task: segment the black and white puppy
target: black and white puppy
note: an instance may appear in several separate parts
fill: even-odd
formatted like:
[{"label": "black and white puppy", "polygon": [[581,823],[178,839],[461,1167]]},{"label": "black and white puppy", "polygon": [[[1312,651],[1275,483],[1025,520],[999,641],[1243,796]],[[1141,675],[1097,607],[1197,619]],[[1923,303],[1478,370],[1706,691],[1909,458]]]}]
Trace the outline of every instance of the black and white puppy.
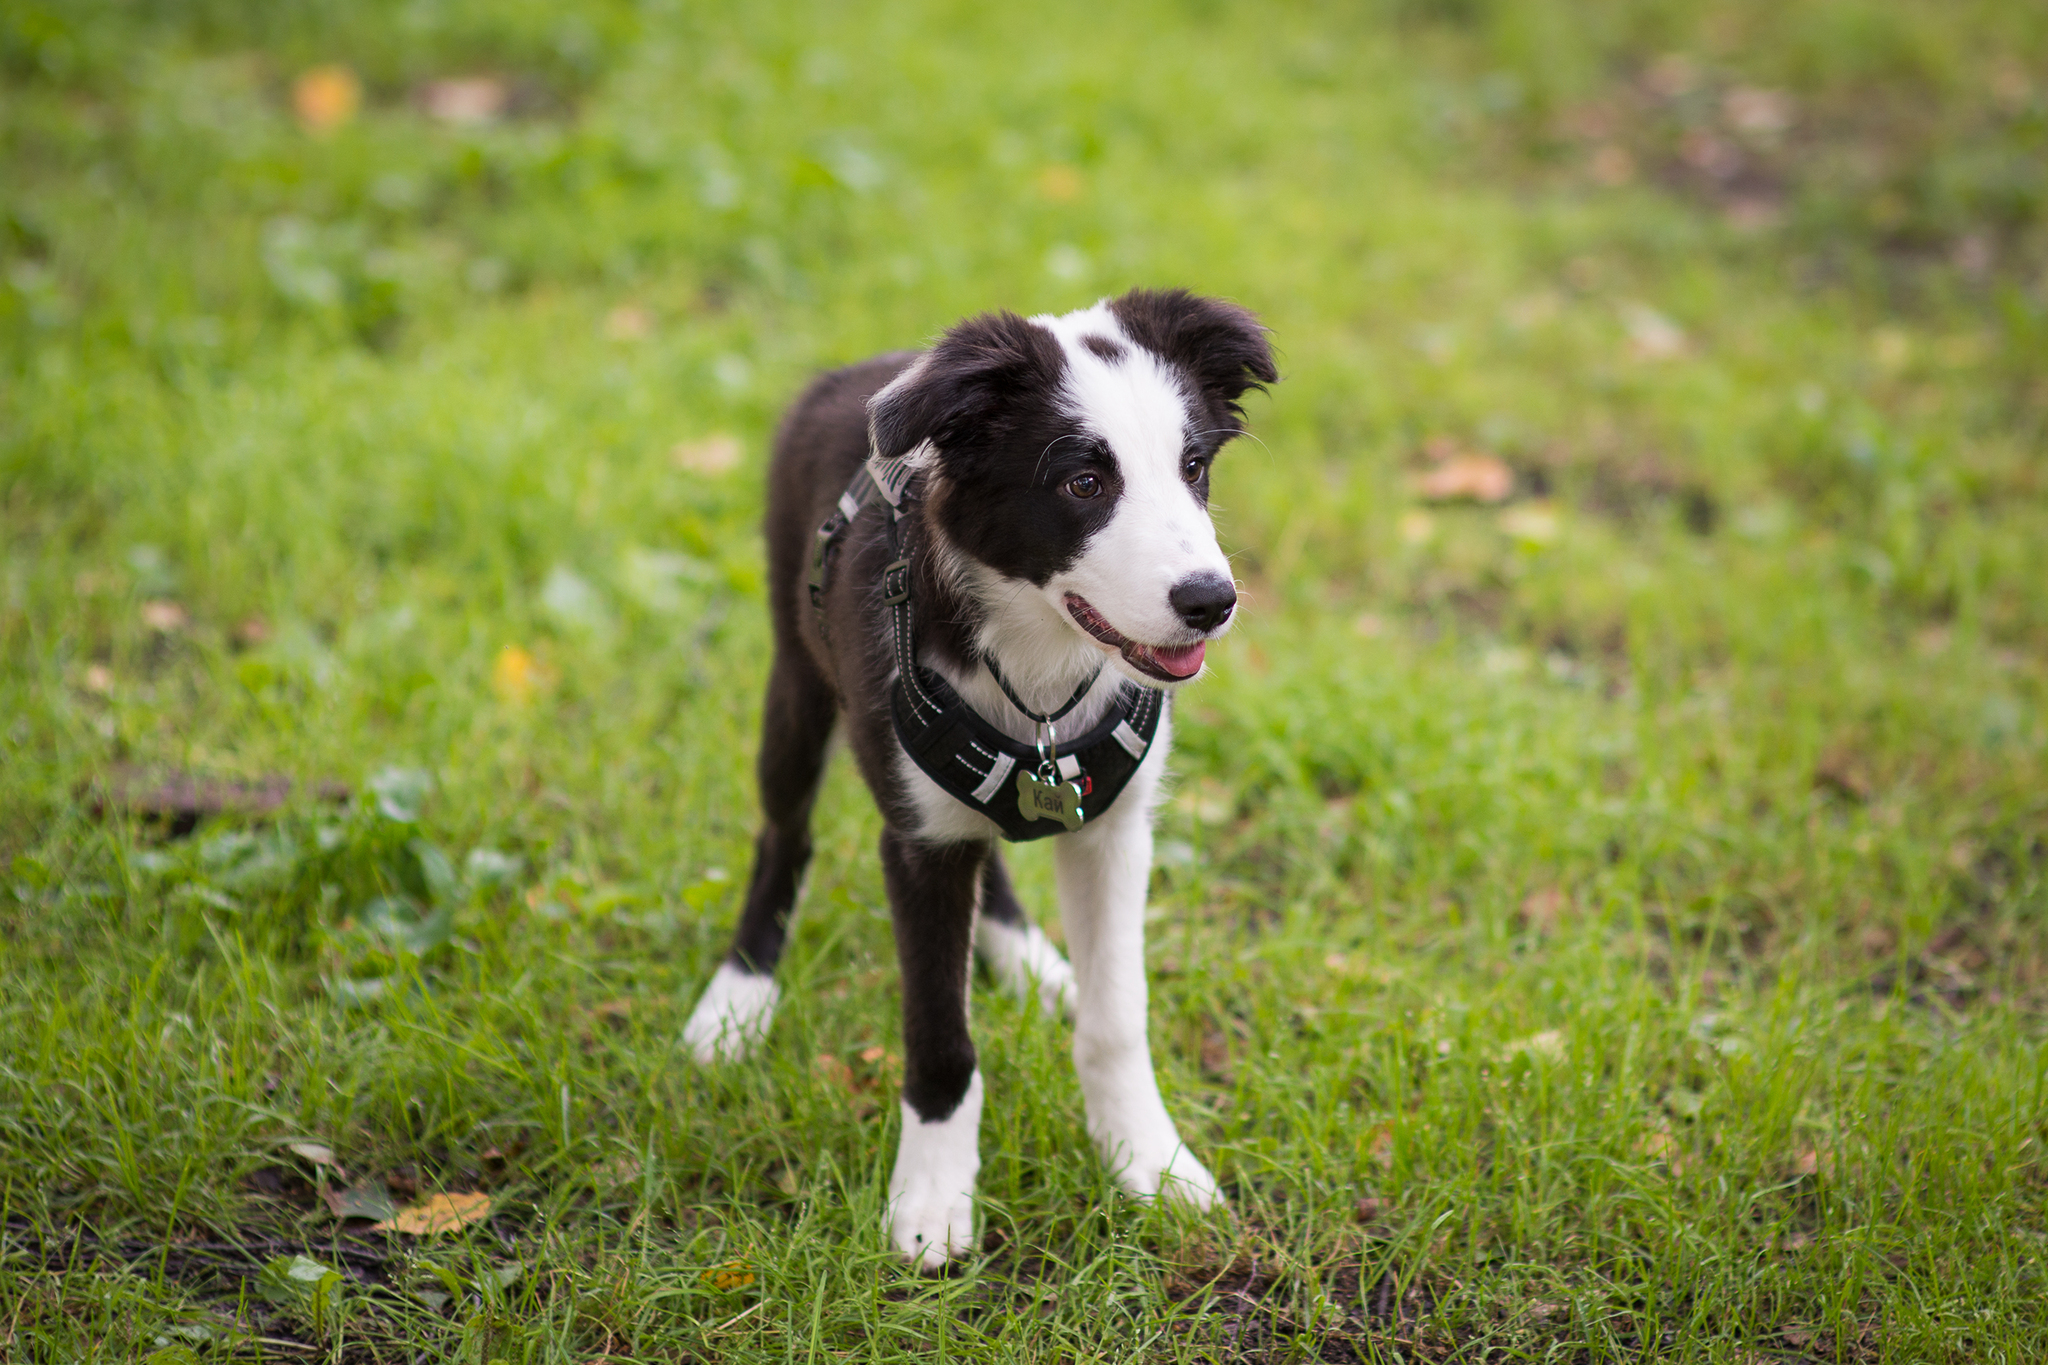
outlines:
[{"label": "black and white puppy", "polygon": [[886,822],[879,846],[903,978],[904,1077],[900,1147],[889,1189],[889,1231],[899,1251],[928,1268],[970,1248],[983,1086],[969,1029],[970,955],[976,952],[1005,986],[1075,1018],[1074,1052],[1092,1140],[1124,1189],[1207,1207],[1221,1198],[1211,1174],[1183,1144],[1160,1096],[1149,1057],[1143,940],[1154,814],[1170,740],[1170,708],[1115,803],[1055,838],[1056,880],[1071,967],[1019,906],[995,847],[1000,830],[985,813],[945,790],[913,762],[892,724],[890,693],[900,670],[881,584],[893,560],[887,501],[870,501],[846,528],[819,604],[807,579],[818,532],[865,463],[906,489],[897,538],[908,559],[916,657],[989,724],[1027,745],[1043,734],[1005,694],[989,660],[1023,705],[1049,715],[1093,679],[1058,731],[1073,736],[1105,720],[1123,688],[1174,688],[1201,672],[1205,643],[1227,630],[1237,597],[1208,512],[1211,460],[1242,428],[1239,397],[1278,378],[1263,328],[1247,310],[1182,291],[1135,291],[1064,316],[981,315],[954,326],[926,353],[894,353],[821,376],[786,415],[773,456],[766,523],[775,647],[757,768],[765,819],[735,944],[688,1020],[683,1041],[702,1063],[737,1057],[766,1032],[779,996],[773,974],[811,851],[808,823],[834,731],[841,729]]}]

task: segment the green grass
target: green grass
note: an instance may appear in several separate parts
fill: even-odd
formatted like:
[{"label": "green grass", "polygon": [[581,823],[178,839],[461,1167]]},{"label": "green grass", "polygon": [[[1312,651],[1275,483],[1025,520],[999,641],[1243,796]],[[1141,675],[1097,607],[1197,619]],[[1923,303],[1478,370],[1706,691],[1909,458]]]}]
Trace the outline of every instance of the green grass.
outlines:
[{"label": "green grass", "polygon": [[[257,5],[5,4],[0,15],[0,1354],[13,1359],[673,1360],[813,1357],[2033,1361],[2048,1353],[2048,974],[2048,190],[2048,23],[2026,5],[1800,1],[1695,5],[1424,0],[1361,6]],[[1245,301],[1272,324],[1285,375],[1216,472],[1219,521],[1251,592],[1244,621],[1183,705],[1151,914],[1154,1049],[1171,1108],[1233,1196],[1231,1215],[1195,1220],[1122,1201],[1087,1146],[1063,1028],[983,989],[985,1254],[954,1277],[920,1281],[885,1253],[880,1204],[893,1144],[897,987],[868,801],[849,770],[830,777],[810,898],[783,969],[788,1003],[758,1061],[704,1073],[673,1042],[732,925],[753,823],[750,762],[765,655],[759,477],[779,407],[816,368],[922,340],[971,310],[1063,310],[1134,284],[1181,284]],[[327,1143],[357,1181],[492,1195],[490,1221],[437,1240],[338,1229],[290,1140]],[[96,809],[93,790],[136,770],[299,780],[275,819],[209,821],[188,838]],[[1507,508],[1421,505],[1410,481],[1446,443],[1506,459],[1519,487]],[[466,128],[427,117],[419,83],[481,70],[511,78],[515,116]],[[362,73],[364,112],[323,137],[294,122],[291,80],[321,61]],[[255,1273],[300,1251],[346,1274],[319,1302]],[[1057,932],[1043,848],[1012,859],[1026,902]],[[1787,94],[1789,125],[1739,127],[1749,89]],[[729,433],[742,457],[728,472],[671,453]]]}]

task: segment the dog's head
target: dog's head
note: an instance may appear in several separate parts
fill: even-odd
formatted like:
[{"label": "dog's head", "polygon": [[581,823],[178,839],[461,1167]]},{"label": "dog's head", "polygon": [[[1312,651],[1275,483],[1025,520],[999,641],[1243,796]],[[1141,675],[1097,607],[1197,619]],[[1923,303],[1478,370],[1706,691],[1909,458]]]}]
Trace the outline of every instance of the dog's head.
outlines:
[{"label": "dog's head", "polygon": [[956,326],[869,402],[871,448],[880,460],[908,459],[926,470],[930,516],[984,604],[1000,597],[1007,610],[1036,608],[1114,655],[1133,676],[1167,684],[1192,678],[1202,667],[1205,642],[1227,630],[1237,601],[1230,568],[1217,543],[1208,512],[1211,464],[1221,446],[1242,430],[1241,395],[1278,378],[1264,331],[1248,310],[1181,291],[1136,291],[1062,317],[984,314]]}]

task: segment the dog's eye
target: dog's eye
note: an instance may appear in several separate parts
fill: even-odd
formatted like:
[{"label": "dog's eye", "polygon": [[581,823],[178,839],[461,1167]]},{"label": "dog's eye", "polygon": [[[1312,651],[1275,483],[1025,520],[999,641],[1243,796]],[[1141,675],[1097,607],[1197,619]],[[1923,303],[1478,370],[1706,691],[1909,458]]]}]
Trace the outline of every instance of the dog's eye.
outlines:
[{"label": "dog's eye", "polygon": [[1102,491],[1102,478],[1094,473],[1083,473],[1069,480],[1065,486],[1067,492],[1076,498],[1089,499],[1096,497]]},{"label": "dog's eye", "polygon": [[1198,484],[1201,480],[1206,470],[1206,463],[1199,456],[1191,456],[1185,460],[1182,469],[1182,474],[1184,481],[1191,485]]}]

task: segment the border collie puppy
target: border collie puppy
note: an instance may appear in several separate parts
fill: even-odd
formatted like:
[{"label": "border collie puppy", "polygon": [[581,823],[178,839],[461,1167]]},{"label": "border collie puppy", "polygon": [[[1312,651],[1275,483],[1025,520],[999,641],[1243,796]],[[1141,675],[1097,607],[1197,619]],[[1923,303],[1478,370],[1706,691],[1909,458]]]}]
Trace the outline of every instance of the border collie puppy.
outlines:
[{"label": "border collie puppy", "polygon": [[[1126,1190],[1207,1207],[1222,1198],[1209,1171],[1184,1145],[1160,1097],[1149,1056],[1143,939],[1154,813],[1171,738],[1169,692],[1202,672],[1205,644],[1229,628],[1237,596],[1207,510],[1212,459],[1243,427],[1239,397],[1278,378],[1263,327],[1238,306],[1177,291],[1135,291],[1064,316],[981,315],[956,325],[925,353],[892,353],[820,377],[783,421],[773,456],[766,523],[774,648],[757,769],[764,818],[736,941],[687,1022],[683,1043],[705,1064],[740,1056],[766,1032],[779,997],[774,972],[812,848],[807,827],[833,735],[842,732],[884,817],[880,853],[902,972],[904,1067],[900,1145],[889,1189],[889,1230],[897,1250],[927,1269],[970,1249],[983,1085],[969,1028],[970,959],[975,952],[1003,985],[1075,1020],[1073,1049],[1092,1141]],[[1054,835],[1058,894],[1071,967],[1017,903],[995,843]]]}]

